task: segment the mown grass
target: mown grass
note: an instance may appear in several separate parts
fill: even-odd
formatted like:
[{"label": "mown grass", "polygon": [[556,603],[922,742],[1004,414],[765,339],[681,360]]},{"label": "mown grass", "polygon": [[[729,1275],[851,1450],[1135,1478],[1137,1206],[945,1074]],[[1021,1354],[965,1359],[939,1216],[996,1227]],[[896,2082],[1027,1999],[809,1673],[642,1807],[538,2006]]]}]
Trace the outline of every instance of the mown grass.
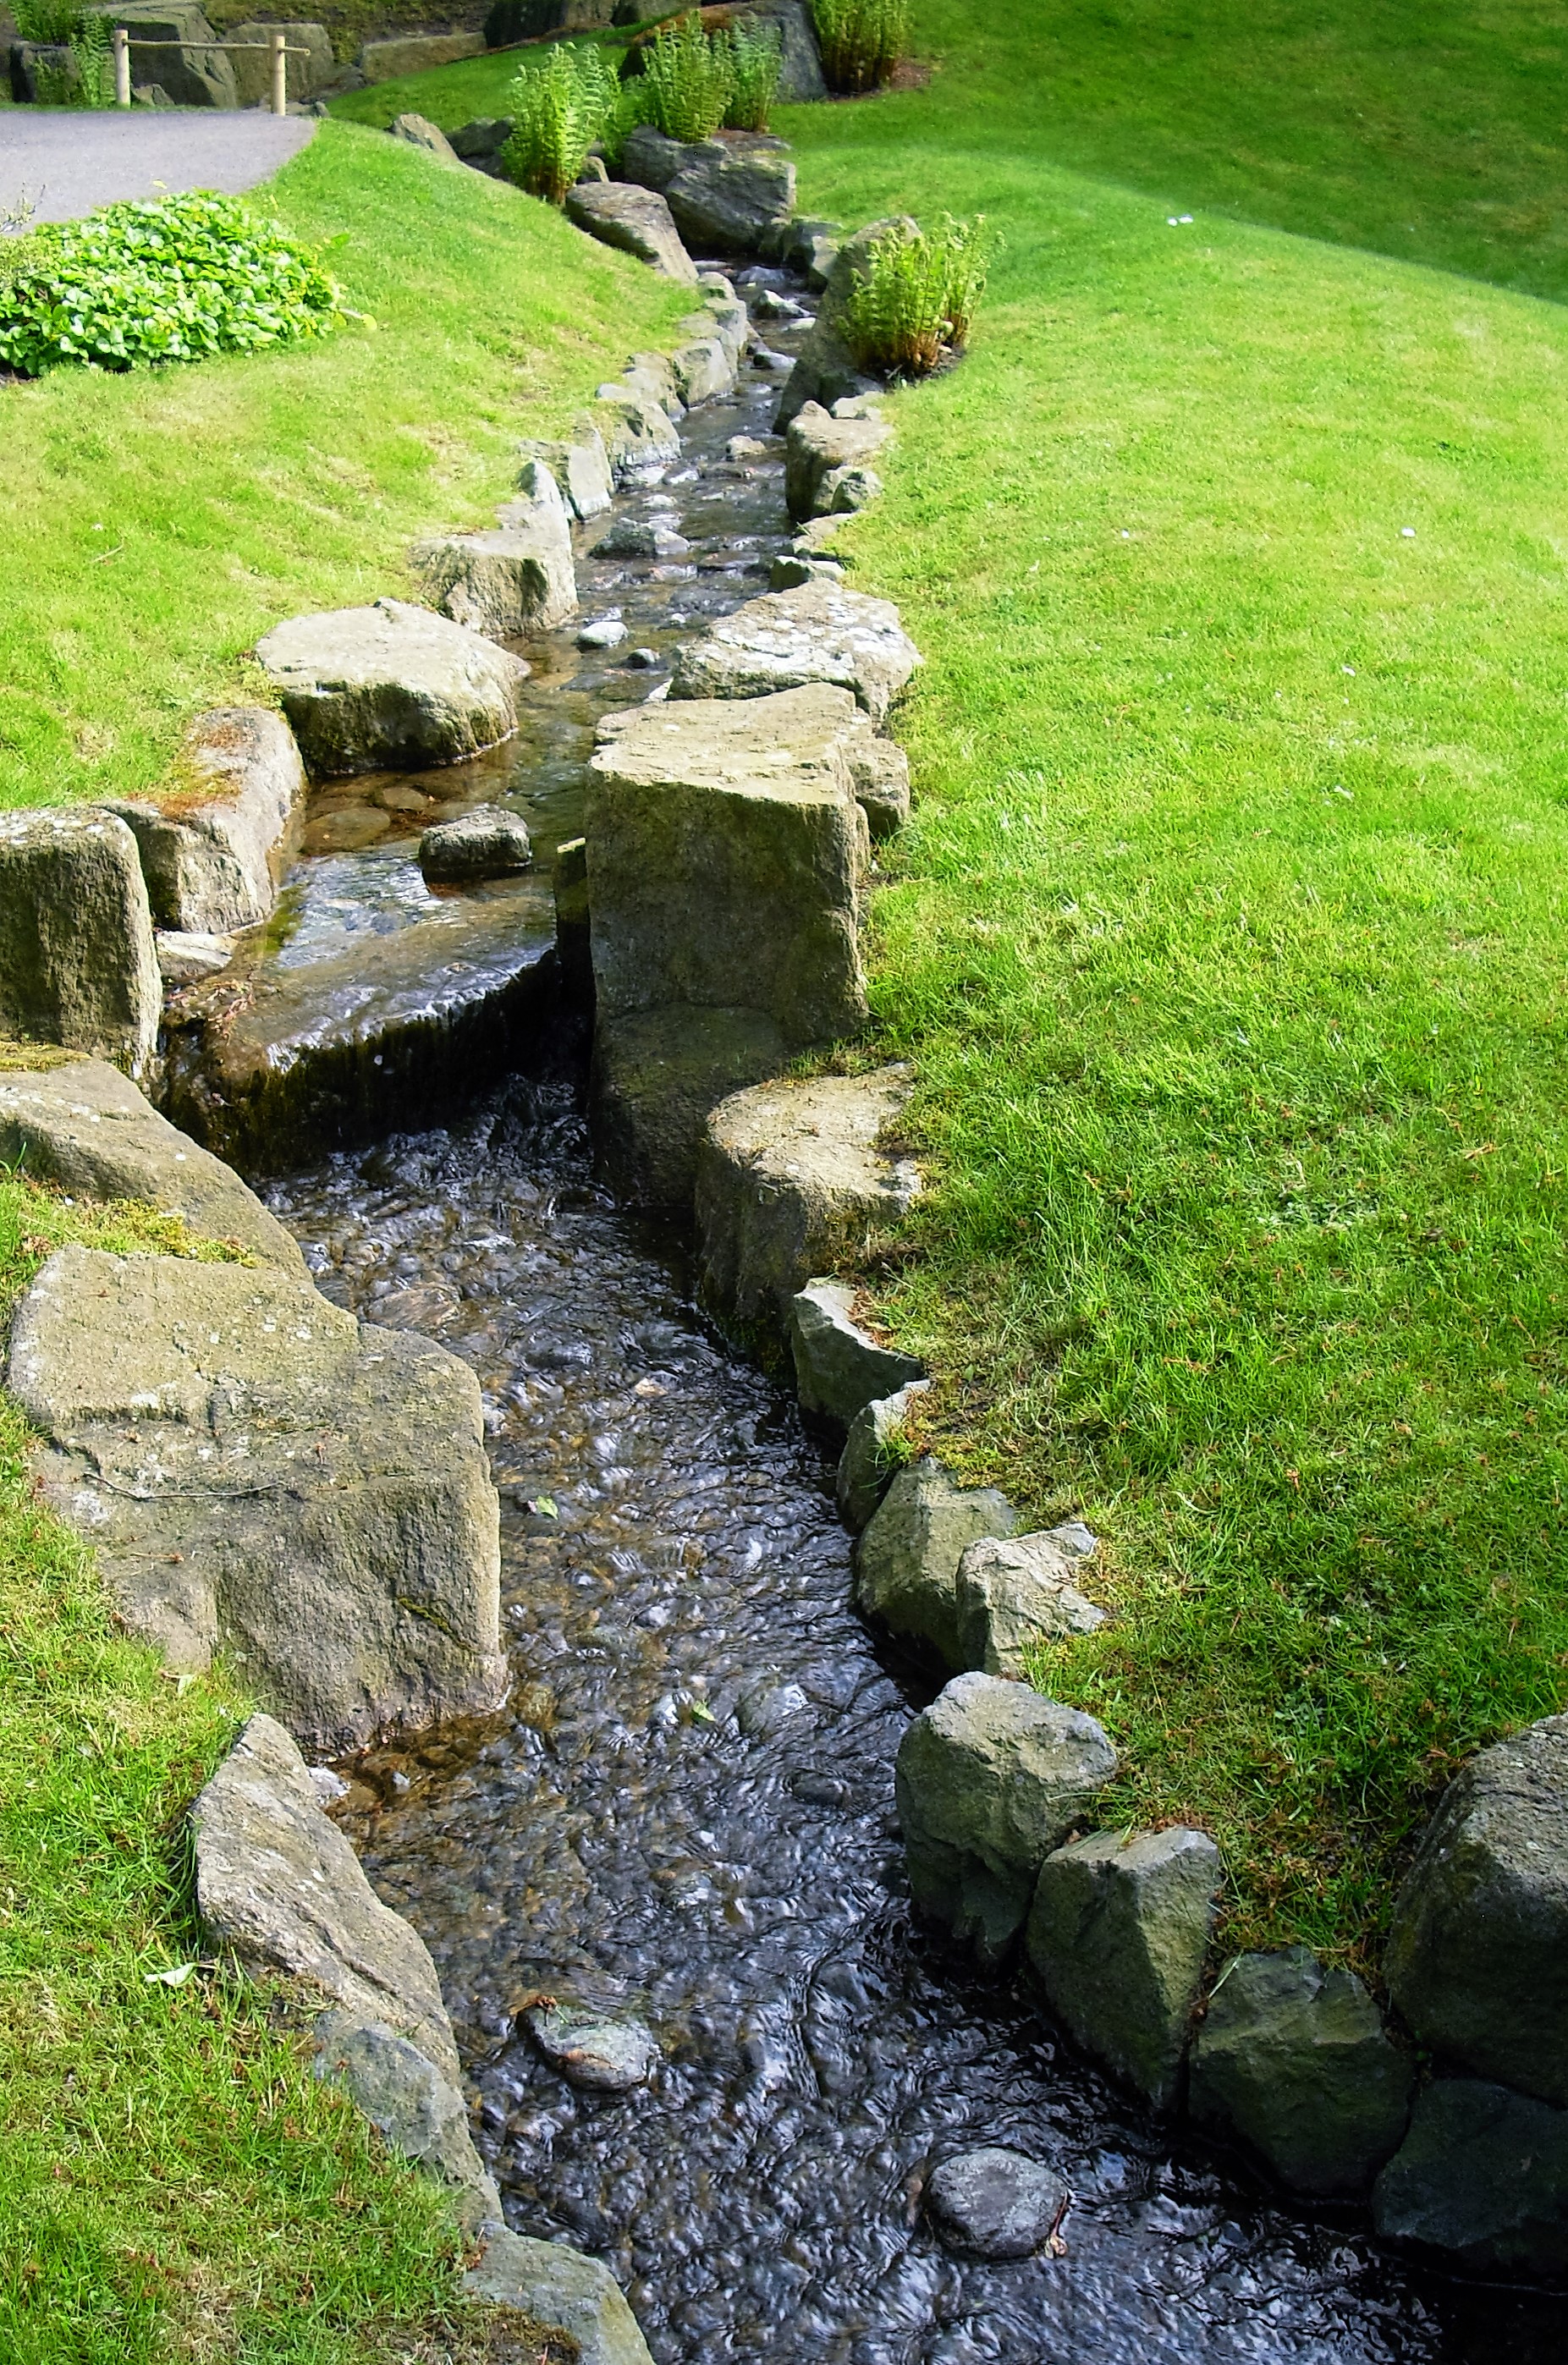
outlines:
[{"label": "mown grass", "polygon": [[[921,0],[918,31],[941,65],[926,90],[790,116],[807,205],[854,221],[887,210],[986,212],[1004,239],[975,349],[958,372],[900,396],[887,499],[852,528],[860,580],[896,598],[928,661],[902,713],[920,801],[879,905],[875,995],[883,1047],[919,1064],[915,1127],[934,1170],[909,1262],[881,1283],[889,1320],[946,1376],[938,1433],[966,1469],[1002,1478],[1036,1518],[1081,1508],[1106,1537],[1113,1628],[1043,1657],[1038,1681],[1103,1716],[1126,1755],[1114,1815],[1198,1820],[1222,1838],[1232,1867],[1231,1935],[1372,1956],[1403,1848],[1454,1762],[1492,1735],[1568,1703],[1568,1588],[1563,1574],[1564,861],[1562,618],[1568,538],[1568,316],[1551,304],[1378,254],[1395,174],[1374,142],[1349,186],[1310,171],[1312,107],[1288,75],[1290,18],[1239,18],[1230,78],[1194,129],[1182,95],[1198,69],[1146,73],[1139,12],[1103,30]],[[1486,50],[1438,14],[1398,91],[1411,219],[1473,268],[1490,190],[1550,196],[1525,59],[1547,32],[1536,10],[1491,11]],[[1212,195],[1355,241],[1334,246],[1206,214],[1159,157],[1208,154]],[[1100,75],[1075,118],[1060,60],[1072,40],[1095,48]],[[1456,181],[1441,127],[1457,114],[1483,129]],[[1370,36],[1330,11],[1320,41],[1344,62]],[[1092,141],[1096,163],[1159,198],[1058,167]],[[1243,139],[1291,173],[1232,171]],[[1549,238],[1519,267],[1551,278]]]},{"label": "mown grass", "polygon": [[413,536],[445,523],[482,522],[514,483],[518,436],[547,431],[683,308],[680,292],[577,232],[538,201],[381,136],[330,122],[264,192],[289,230],[325,243],[350,305],[370,318],[319,343],[163,373],[55,372],[34,384],[0,386],[6,565],[0,572],[0,805],[140,791],[161,779],[190,713],[246,689],[245,654],[274,621],[300,611],[410,593],[405,554]]}]

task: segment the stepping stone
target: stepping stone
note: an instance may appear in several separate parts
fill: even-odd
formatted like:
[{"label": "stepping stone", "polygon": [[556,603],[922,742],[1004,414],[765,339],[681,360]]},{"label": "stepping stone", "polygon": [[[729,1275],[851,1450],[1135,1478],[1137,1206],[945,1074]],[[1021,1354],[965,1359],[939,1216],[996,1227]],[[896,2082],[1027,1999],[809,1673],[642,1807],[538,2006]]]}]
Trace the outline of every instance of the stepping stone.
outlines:
[{"label": "stepping stone", "polygon": [[277,689],[308,768],[319,778],[342,777],[373,770],[419,771],[465,759],[507,739],[518,726],[517,691],[531,670],[521,659],[464,626],[402,601],[385,598],[372,606],[295,618],[272,629],[257,644],[256,657]]},{"label": "stepping stone", "polygon": [[991,2260],[1030,2257],[1047,2238],[1070,2198],[1068,2187],[1048,2168],[1009,2147],[987,2146],[950,2157],[934,2169],[925,2186],[925,2208],[945,2241]]},{"label": "stepping stone", "polygon": [[762,595],[711,626],[701,637],[682,646],[676,658],[671,694],[676,699],[749,699],[811,682],[833,683],[851,690],[859,703],[879,723],[921,659],[901,625],[894,604],[830,584],[812,583],[785,592]]},{"label": "stepping stone", "polygon": [[451,883],[489,878],[527,869],[532,860],[532,845],[526,825],[520,815],[498,806],[482,805],[457,819],[426,829],[419,843],[419,862],[425,878],[431,882]]}]

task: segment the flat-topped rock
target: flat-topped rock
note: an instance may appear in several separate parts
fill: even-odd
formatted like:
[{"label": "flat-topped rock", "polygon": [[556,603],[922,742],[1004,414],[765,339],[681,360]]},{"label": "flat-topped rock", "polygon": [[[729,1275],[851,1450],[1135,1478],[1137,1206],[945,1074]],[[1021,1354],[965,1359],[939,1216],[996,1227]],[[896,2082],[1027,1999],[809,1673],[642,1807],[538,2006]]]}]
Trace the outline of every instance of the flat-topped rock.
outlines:
[{"label": "flat-topped rock", "polygon": [[788,424],[785,468],[786,500],[791,518],[801,521],[862,504],[837,500],[838,487],[832,481],[841,469],[866,469],[892,440],[893,427],[873,409],[858,417],[838,418],[814,401],[804,405]]},{"label": "flat-topped rock", "polygon": [[955,1583],[958,1646],[964,1664],[991,1674],[1026,1679],[1030,1647],[1041,1642],[1094,1631],[1105,1622],[1105,1613],[1073,1584],[1084,1557],[1070,1551],[1058,1533],[1047,1531],[1003,1539],[984,1539],[968,1546],[959,1562]]},{"label": "flat-topped rock", "polygon": [[551,441],[528,440],[520,447],[525,465],[530,459],[541,460],[551,471],[575,518],[585,522],[610,508],[613,488],[610,460],[602,434],[589,414],[577,415],[566,437]]},{"label": "flat-topped rock", "polygon": [[567,2002],[532,2008],[525,2016],[530,2032],[544,2058],[571,2083],[592,2091],[624,2092],[646,2082],[660,2059],[660,2048],[650,2030],[640,2022],[620,2019]]},{"label": "flat-topped rock", "polygon": [[958,1625],[957,1574],[964,1552],[978,1540],[1011,1536],[1017,1518],[1006,1496],[995,1488],[962,1489],[938,1462],[928,1458],[899,1472],[858,1540],[856,1550],[856,1600],[861,1610],[903,1639],[930,1646],[951,1669],[964,1664]]},{"label": "flat-topped rock", "polygon": [[173,1667],[202,1671],[221,1650],[254,1694],[298,1736],[327,1752],[498,1704],[507,1679],[498,1644],[498,1503],[487,1472],[478,1384],[465,1364],[425,1338],[361,1324],[289,1272],[155,1257],[120,1258],[73,1246],[51,1256],[17,1311],[6,1382],[41,1437],[31,1465],[41,1495],[95,1544],[105,1581],[128,1630],[162,1648]]},{"label": "flat-topped rock", "polygon": [[652,2365],[649,2351],[626,2300],[603,2263],[566,2246],[503,2232],[489,2238],[480,2262],[464,2279],[468,2295],[512,2309],[526,2320],[527,2327],[552,2327],[566,2333],[578,2365]]},{"label": "flat-topped rock", "polygon": [[499,510],[495,529],[436,535],[416,544],[409,556],[423,596],[451,620],[491,640],[503,641],[556,628],[576,612],[577,602],[569,511],[554,476],[543,460],[533,459],[523,464],[517,498]]},{"label": "flat-topped rock", "polygon": [[78,1059],[49,1070],[0,1070],[0,1160],[82,1199],[135,1199],[183,1218],[196,1234],[235,1243],[303,1280],[304,1262],[294,1239],[231,1169],[167,1122],[122,1073],[99,1059]]},{"label": "flat-topped rock", "polygon": [[367,83],[373,84],[413,75],[484,54],[485,43],[481,33],[399,34],[364,43],[360,52],[359,66]]},{"label": "flat-topped rock", "polygon": [[680,646],[672,675],[672,699],[752,699],[802,684],[820,681],[846,688],[878,723],[921,660],[892,603],[817,580],[780,593],[765,593],[710,626],[699,639]]},{"label": "flat-topped rock", "polygon": [[696,1205],[702,1294],[709,1303],[745,1320],[782,1316],[790,1299],[811,1277],[849,1261],[875,1235],[902,1222],[920,1188],[914,1161],[881,1146],[910,1095],[913,1071],[895,1065],[864,1074],[768,1082],[721,1102],[708,1120],[697,1163]]},{"label": "flat-topped rock", "polygon": [[676,225],[688,247],[723,253],[757,252],[767,233],[790,217],[795,205],[796,170],[786,143],[761,134],[693,144],[688,158],[665,185],[664,194]]},{"label": "flat-topped rock", "polygon": [[154,920],[160,928],[184,933],[221,935],[259,924],[271,915],[280,880],[297,842],[307,784],[299,750],[285,719],[271,709],[249,707],[212,710],[198,717],[186,734],[173,780],[159,796],[113,804],[136,836]]},{"label": "flat-topped rock", "polygon": [[433,882],[455,882],[497,877],[527,869],[532,859],[532,842],[523,817],[507,808],[483,804],[449,822],[435,824],[422,832],[419,845],[419,862],[424,877]]},{"label": "flat-topped rock", "polygon": [[863,1408],[926,1376],[919,1359],[877,1341],[854,1317],[855,1292],[848,1284],[827,1278],[811,1282],[790,1301],[789,1337],[800,1405],[807,1418],[842,1437]]},{"label": "flat-topped rock", "polygon": [[0,814],[0,1036],[56,1045],[99,1056],[135,1076],[142,1072],[155,1048],[162,995],[150,903],[134,836],[123,820],[99,808],[40,808]]},{"label": "flat-topped rock", "polygon": [[623,183],[579,182],[566,194],[566,216],[577,227],[604,243],[638,257],[662,275],[686,285],[696,285],[698,270],[685,246],[666,199],[658,192]]},{"label": "flat-topped rock", "polygon": [[522,660],[463,625],[398,600],[383,599],[374,605],[295,618],[274,627],[257,644],[256,657],[276,688],[307,763],[318,778],[342,777],[375,769],[417,770],[463,760],[507,739],[518,725],[517,690],[530,671]]},{"label": "flat-topped rock", "polygon": [[433,1964],[419,1934],[375,1896],[347,1839],[320,1810],[305,1760],[290,1736],[268,1715],[253,1715],[190,1810],[195,1842],[196,1903],[205,1935],[214,1950],[249,1974],[283,1973],[308,1980],[356,2021],[378,2023],[407,2037],[450,2080],[460,2078],[458,2059]]}]

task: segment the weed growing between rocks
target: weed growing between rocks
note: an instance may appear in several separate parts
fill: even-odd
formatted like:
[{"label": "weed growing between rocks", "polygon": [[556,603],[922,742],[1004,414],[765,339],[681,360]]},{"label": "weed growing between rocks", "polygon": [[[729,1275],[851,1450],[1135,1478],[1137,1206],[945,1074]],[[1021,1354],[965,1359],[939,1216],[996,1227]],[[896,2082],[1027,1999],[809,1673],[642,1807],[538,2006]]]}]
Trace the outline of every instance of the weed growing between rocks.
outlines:
[{"label": "weed growing between rocks", "polygon": [[888,377],[929,375],[946,353],[961,352],[985,287],[991,245],[983,216],[961,222],[947,215],[937,229],[928,231],[895,227],[871,246],[866,269],[857,277],[842,317],[842,331],[861,366]]},{"label": "weed growing between rocks", "polygon": [[843,95],[861,95],[883,86],[908,52],[910,41],[909,0],[812,0],[812,11],[825,77],[831,90]]}]

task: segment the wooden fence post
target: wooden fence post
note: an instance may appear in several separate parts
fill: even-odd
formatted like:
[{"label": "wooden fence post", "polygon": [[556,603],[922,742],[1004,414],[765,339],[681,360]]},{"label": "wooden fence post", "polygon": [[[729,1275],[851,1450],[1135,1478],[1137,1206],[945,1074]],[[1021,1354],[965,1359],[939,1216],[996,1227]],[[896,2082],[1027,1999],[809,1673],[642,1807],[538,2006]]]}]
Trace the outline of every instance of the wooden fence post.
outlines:
[{"label": "wooden fence post", "polygon": [[279,118],[286,114],[286,33],[281,30],[274,30],[271,35],[272,56],[272,112]]},{"label": "wooden fence post", "polygon": [[129,109],[131,104],[131,88],[129,30],[123,25],[113,28],[112,39],[116,106]]}]

